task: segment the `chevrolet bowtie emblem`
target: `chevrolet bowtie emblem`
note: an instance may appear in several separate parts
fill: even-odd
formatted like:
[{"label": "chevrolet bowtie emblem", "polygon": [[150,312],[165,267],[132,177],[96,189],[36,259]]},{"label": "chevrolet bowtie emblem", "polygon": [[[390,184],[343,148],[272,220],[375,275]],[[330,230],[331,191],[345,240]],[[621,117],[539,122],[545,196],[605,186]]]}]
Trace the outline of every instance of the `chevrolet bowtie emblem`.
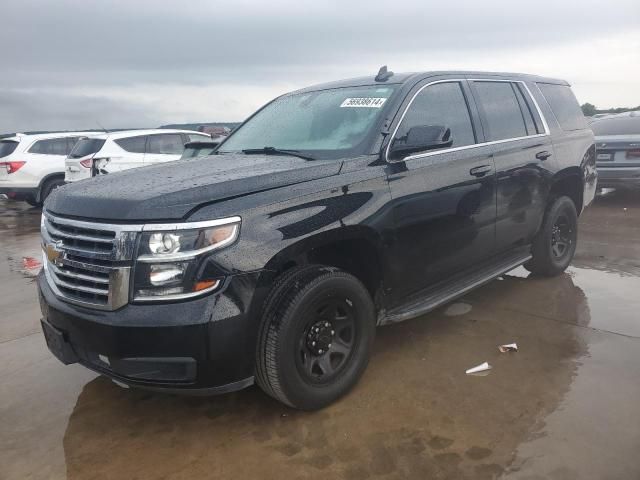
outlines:
[{"label": "chevrolet bowtie emblem", "polygon": [[56,265],[61,265],[63,259],[65,255],[63,251],[59,249],[61,242],[60,243],[50,244],[46,244],[46,254],[48,261]]}]

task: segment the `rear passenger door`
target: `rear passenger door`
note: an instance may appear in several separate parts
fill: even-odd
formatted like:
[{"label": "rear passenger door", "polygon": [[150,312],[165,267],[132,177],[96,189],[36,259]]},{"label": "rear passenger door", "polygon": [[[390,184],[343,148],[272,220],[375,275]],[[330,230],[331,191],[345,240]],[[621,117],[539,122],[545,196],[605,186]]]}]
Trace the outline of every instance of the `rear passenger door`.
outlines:
[{"label": "rear passenger door", "polygon": [[430,79],[408,96],[406,110],[394,132],[387,154],[392,148],[393,142],[402,141],[413,126],[444,126],[450,129],[453,142],[450,146],[409,155],[403,158],[389,158],[388,179],[393,199],[393,212],[396,226],[394,246],[390,249],[394,295],[396,300],[443,280],[491,255],[494,249],[496,209],[494,167],[488,151],[479,145],[481,138],[474,125],[479,122],[476,110],[464,79],[440,80]]},{"label": "rear passenger door", "polygon": [[496,250],[500,253],[516,247],[529,244],[540,226],[544,214],[551,175],[544,163],[553,153],[553,147],[545,122],[525,83],[520,81],[485,79],[470,80],[472,89],[480,114],[486,142],[491,146],[497,174]]},{"label": "rear passenger door", "polygon": [[[110,173],[143,166],[145,159],[145,154],[147,139],[147,135],[136,135],[136,136],[115,139],[114,143],[123,150],[117,154],[110,154],[105,149],[105,153],[98,152],[94,158],[98,159],[109,156],[109,161],[103,169]],[[101,164],[105,162],[96,162]]]},{"label": "rear passenger door", "polygon": [[176,160],[180,159],[184,150],[185,138],[179,133],[169,133],[167,134],[158,134],[150,135],[147,146],[147,151],[145,157],[145,164],[152,164]]}]

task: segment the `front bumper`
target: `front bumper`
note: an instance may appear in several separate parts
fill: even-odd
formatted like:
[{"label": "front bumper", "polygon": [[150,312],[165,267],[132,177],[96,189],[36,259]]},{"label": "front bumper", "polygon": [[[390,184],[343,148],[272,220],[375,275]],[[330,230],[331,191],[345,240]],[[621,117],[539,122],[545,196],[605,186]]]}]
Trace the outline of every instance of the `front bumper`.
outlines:
[{"label": "front bumper", "polygon": [[45,337],[50,350],[64,363],[78,363],[117,381],[131,386],[172,393],[196,394],[213,394],[241,389],[253,383],[255,343],[251,340],[257,327],[251,320],[248,310],[255,289],[258,273],[238,275],[232,278],[223,292],[180,303],[130,304],[116,311],[101,311],[69,304],[55,296],[41,271],[38,277],[38,285]]},{"label": "front bumper", "polygon": [[626,167],[605,167],[597,166],[598,176],[598,187],[620,187],[631,186],[635,187],[640,186],[640,166]]}]

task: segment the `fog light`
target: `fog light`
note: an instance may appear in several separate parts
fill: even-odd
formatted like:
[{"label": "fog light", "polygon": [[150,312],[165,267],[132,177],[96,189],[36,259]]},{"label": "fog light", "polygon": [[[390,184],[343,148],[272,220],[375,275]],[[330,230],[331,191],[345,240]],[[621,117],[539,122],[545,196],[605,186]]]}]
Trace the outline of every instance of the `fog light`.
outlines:
[{"label": "fog light", "polygon": [[154,264],[150,266],[149,280],[152,286],[164,286],[182,283],[187,266],[185,263],[177,263],[175,264]]}]

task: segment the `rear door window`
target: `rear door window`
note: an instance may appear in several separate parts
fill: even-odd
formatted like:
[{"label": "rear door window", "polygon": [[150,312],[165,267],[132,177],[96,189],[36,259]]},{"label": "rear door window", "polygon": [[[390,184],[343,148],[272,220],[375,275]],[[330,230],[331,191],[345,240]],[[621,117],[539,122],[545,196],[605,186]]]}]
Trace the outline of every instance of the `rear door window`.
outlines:
[{"label": "rear door window", "polygon": [[141,136],[137,136],[125,138],[115,140],[113,141],[127,152],[136,153],[145,153],[145,147],[147,138],[146,134]]},{"label": "rear door window", "polygon": [[20,142],[6,140],[4,141],[0,141],[0,158],[5,157],[9,155],[14,152],[17,147],[19,143]]},{"label": "rear door window", "polygon": [[102,139],[90,138],[82,138],[75,144],[72,150],[69,155],[70,158],[80,158],[97,153],[101,149],[105,142],[106,141]]},{"label": "rear door window", "polygon": [[520,85],[513,83],[514,89],[523,117],[525,121],[526,130],[528,135],[534,135],[540,132],[537,127],[530,105],[525,98],[524,94],[520,86]]},{"label": "rear door window", "polygon": [[52,155],[67,155],[67,138],[58,138],[56,139],[49,139],[36,141],[29,150],[29,153]]},{"label": "rear door window", "polygon": [[478,106],[483,115],[485,135],[489,141],[496,141],[527,136],[527,128],[521,107],[511,82],[479,81],[473,82],[478,102]]},{"label": "rear door window", "polygon": [[579,104],[570,87],[565,85],[539,83],[537,84],[552,110],[562,129],[566,131],[577,130],[587,128],[587,123]]},{"label": "rear door window", "polygon": [[452,147],[457,147],[475,144],[475,136],[466,100],[459,82],[447,82],[430,85],[426,87],[414,98],[403,119],[394,138],[402,139],[412,127],[421,126],[445,126],[451,130],[451,136],[453,140]]},{"label": "rear door window", "polygon": [[149,136],[149,141],[147,153],[156,154],[172,154],[177,155],[182,154],[184,147],[182,136],[179,134],[161,134],[157,135],[153,135]]}]

